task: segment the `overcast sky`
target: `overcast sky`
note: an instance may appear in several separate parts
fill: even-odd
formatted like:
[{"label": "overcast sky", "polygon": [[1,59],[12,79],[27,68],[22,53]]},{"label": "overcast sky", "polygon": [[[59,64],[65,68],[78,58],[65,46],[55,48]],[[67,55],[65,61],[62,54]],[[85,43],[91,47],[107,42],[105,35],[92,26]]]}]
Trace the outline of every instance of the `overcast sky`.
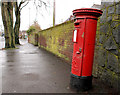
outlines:
[{"label": "overcast sky", "polygon": [[[38,22],[42,29],[45,29],[51,27],[53,23],[53,0],[43,0],[50,3],[50,7],[47,8],[47,10],[45,10],[44,6],[38,11],[40,12],[36,12],[36,10],[34,6],[33,7],[33,2],[31,1],[27,6],[22,9],[21,16],[21,25],[20,30],[27,30],[29,27],[29,25],[32,25],[35,20]],[[59,24],[63,22],[70,17],[71,14],[72,16],[72,12],[74,9],[83,8],[89,8],[94,4],[101,4],[101,0],[56,0],[56,24]],[[0,25],[2,25],[1,14],[0,16]]]}]

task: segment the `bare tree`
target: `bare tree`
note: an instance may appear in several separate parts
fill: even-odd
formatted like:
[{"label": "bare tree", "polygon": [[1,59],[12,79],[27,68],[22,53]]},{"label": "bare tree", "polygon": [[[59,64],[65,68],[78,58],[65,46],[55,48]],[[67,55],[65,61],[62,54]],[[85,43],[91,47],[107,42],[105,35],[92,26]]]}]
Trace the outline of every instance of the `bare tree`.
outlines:
[{"label": "bare tree", "polygon": [[[20,14],[21,16],[21,11],[24,7],[28,5],[30,1],[33,1],[31,0],[21,0],[19,4],[18,5],[18,0],[15,1],[17,2],[4,2],[4,0],[2,0],[1,7],[1,11],[4,28],[5,34],[5,48],[15,48],[15,44],[20,44],[19,39],[20,22],[21,21]],[[47,5],[47,3],[41,0],[34,0],[34,3],[33,4],[35,5],[36,9],[37,10],[44,5],[46,9]],[[13,6],[15,9],[15,15],[16,17],[15,24],[13,27]]]},{"label": "bare tree", "polygon": [[[25,1],[21,0],[20,4],[18,5],[18,1],[17,2],[14,2],[14,8],[15,8],[15,16],[16,16],[16,21],[15,20],[14,33],[15,33],[15,44],[20,44],[20,42],[19,42],[19,30],[20,30],[20,21],[22,20],[20,19],[21,11],[23,7],[25,7],[29,2],[28,0],[24,0]],[[24,5],[23,4],[24,4]],[[23,5],[23,6],[22,5]]]},{"label": "bare tree", "polygon": [[[30,1],[33,1],[31,0],[21,0],[21,1],[18,6],[18,2],[16,2],[14,3],[15,11],[16,20],[14,28],[15,38],[15,44],[20,44],[19,39],[19,34],[20,24],[21,18],[20,20],[21,11],[24,7],[28,5]],[[49,5],[45,2],[41,0],[34,0],[33,3],[33,4],[36,8],[37,11],[40,10],[41,7],[44,6],[45,6],[46,9],[48,6]]]}]

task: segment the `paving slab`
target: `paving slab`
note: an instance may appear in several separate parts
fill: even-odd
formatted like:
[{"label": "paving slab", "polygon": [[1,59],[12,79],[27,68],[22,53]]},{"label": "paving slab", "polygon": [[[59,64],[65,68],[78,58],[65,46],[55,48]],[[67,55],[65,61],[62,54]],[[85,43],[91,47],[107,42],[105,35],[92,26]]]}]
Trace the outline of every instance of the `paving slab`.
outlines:
[{"label": "paving slab", "polygon": [[21,45],[16,47],[20,48],[18,49],[0,50],[0,64],[2,64],[2,93],[84,93],[112,93],[113,91],[112,89],[98,81],[98,79],[93,78],[93,89],[92,89],[88,91],[82,92],[71,89],[69,85],[70,81],[70,64],[63,61],[59,58],[49,52],[45,51],[45,50],[32,45],[27,42],[27,40],[21,40]]}]

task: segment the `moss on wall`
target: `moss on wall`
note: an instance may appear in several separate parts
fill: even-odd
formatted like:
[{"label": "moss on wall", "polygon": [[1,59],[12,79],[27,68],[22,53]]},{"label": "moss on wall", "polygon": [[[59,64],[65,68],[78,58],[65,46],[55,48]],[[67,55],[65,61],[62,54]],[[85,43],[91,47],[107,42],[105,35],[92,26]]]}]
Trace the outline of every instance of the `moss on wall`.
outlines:
[{"label": "moss on wall", "polygon": [[28,35],[28,42],[36,46],[38,46],[38,33],[36,32],[32,32],[32,33]]},{"label": "moss on wall", "polygon": [[70,22],[66,22],[62,24],[56,26],[45,30],[39,32],[39,41],[38,43],[39,47],[45,48],[47,50],[53,53],[61,58],[65,59],[66,61],[71,62],[72,56],[72,51],[73,47],[72,38],[73,30],[74,28],[73,21],[68,21]]},{"label": "moss on wall", "polygon": [[119,40],[120,32],[120,9],[119,11],[120,7],[120,2],[116,3],[116,2],[111,3],[109,2],[102,2],[102,6],[103,14],[101,18],[100,19],[99,34],[97,36],[97,51],[95,52],[99,52],[97,54],[98,57],[95,57],[98,59],[95,59],[97,64],[98,64],[97,67],[97,76],[106,83],[107,83],[112,87],[116,88],[118,91],[118,88],[120,84],[119,80],[120,78],[120,62],[118,61],[119,59],[120,44]]}]

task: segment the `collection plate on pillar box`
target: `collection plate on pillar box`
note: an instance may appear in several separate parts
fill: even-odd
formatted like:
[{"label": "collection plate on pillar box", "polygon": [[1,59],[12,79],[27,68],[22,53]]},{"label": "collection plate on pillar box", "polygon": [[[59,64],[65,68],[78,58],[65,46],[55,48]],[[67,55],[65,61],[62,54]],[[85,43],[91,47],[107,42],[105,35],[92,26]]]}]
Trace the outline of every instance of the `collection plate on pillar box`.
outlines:
[{"label": "collection plate on pillar box", "polygon": [[73,38],[73,42],[76,42],[77,40],[77,30],[74,30],[74,32],[73,36],[74,34]]}]

